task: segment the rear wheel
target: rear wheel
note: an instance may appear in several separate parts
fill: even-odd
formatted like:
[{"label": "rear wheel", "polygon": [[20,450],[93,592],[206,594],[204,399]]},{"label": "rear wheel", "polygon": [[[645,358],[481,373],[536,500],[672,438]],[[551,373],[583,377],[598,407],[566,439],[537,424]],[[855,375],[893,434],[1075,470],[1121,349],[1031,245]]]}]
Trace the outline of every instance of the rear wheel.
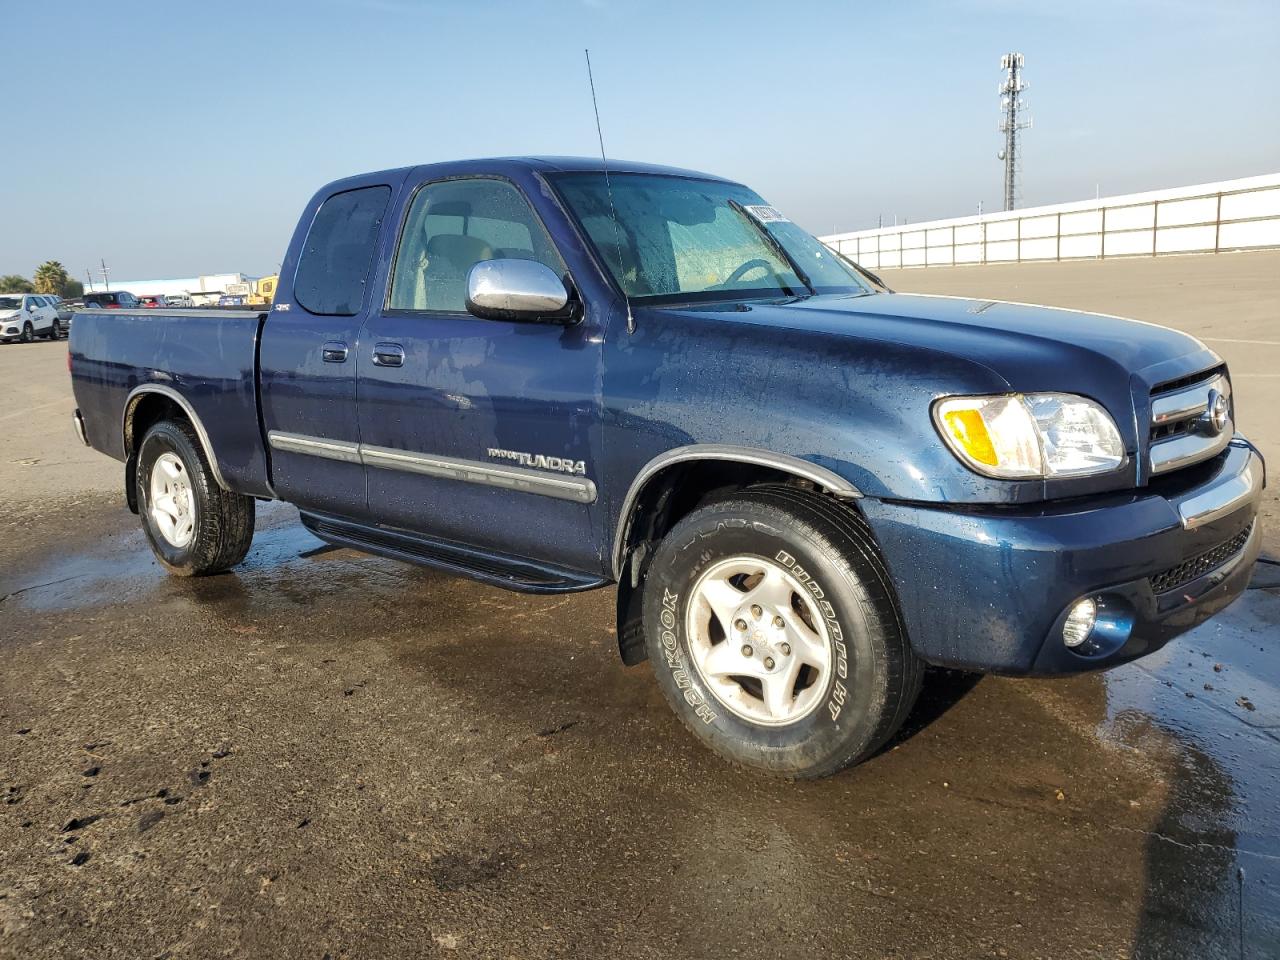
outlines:
[{"label": "rear wheel", "polygon": [[62,335],[60,320],[56,319],[52,321],[49,338],[56,341],[61,339]]},{"label": "rear wheel", "polygon": [[139,449],[136,477],[136,497],[145,533],[158,560],[172,573],[183,577],[221,572],[240,562],[248,552],[254,530],[254,499],[227,491],[219,487],[191,425],[181,421],[160,421],[148,430]]},{"label": "rear wheel", "polygon": [[700,508],[681,521],[660,544],[645,578],[644,619],[646,646],[662,690],[685,724],[712,749],[737,763],[777,775],[799,778],[823,777],[871,756],[901,727],[918,693],[924,668],[907,641],[886,569],[866,525],[856,513],[812,491],[784,486],[757,487]]}]

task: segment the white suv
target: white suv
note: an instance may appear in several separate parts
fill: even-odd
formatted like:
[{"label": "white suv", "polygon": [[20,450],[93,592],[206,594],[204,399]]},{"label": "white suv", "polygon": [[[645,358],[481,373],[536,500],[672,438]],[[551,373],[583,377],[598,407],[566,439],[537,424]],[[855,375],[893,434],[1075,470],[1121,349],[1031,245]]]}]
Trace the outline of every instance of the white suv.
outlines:
[{"label": "white suv", "polygon": [[7,342],[15,340],[31,342],[37,335],[59,340],[63,334],[63,326],[60,321],[55,299],[49,295],[15,293],[11,294],[0,293],[0,340]]}]

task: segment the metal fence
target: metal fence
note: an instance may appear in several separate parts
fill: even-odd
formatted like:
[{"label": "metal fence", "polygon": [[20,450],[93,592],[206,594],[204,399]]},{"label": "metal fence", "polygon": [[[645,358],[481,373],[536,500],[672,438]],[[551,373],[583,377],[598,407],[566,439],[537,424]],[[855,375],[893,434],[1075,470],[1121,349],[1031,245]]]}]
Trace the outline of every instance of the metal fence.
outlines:
[{"label": "metal fence", "polygon": [[993,215],[882,228],[820,238],[828,245],[871,270],[950,265],[1094,259],[1188,253],[1216,253],[1224,251],[1280,247],[1280,176],[1275,175],[1037,208]]}]

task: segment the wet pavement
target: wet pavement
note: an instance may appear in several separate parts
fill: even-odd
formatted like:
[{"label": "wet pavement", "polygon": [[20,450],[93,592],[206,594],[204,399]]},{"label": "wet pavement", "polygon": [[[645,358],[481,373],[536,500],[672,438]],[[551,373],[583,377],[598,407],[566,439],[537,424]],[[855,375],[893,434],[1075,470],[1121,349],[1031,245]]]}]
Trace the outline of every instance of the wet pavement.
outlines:
[{"label": "wet pavement", "polygon": [[903,737],[865,765],[830,780],[796,785],[766,780],[726,765],[695,744],[667,709],[647,667],[623,669],[612,647],[612,592],[533,599],[319,544],[283,505],[259,507],[259,533],[247,562],[234,573],[202,580],[170,579],[153,563],[133,519],[115,504],[89,502],[41,525],[32,543],[19,543],[8,525],[0,565],[0,956],[347,957],[487,956],[1240,957],[1280,957],[1280,695],[1277,691],[1280,589],[1254,589],[1227,612],[1153,657],[1110,673],[1049,682],[933,674]]},{"label": "wet pavement", "polygon": [[[861,767],[820,783],[776,783],[726,765],[697,745],[668,710],[647,667],[622,668],[614,648],[612,591],[533,599],[319,544],[283,505],[259,507],[259,532],[247,562],[228,575],[192,581],[168,578],[153,562],[133,517],[121,508],[119,466],[77,445],[70,430],[64,343],[0,347],[0,712],[0,958],[269,957],[273,958],[530,957],[1185,958],[1273,960],[1280,950],[1280,565],[1259,566],[1254,588],[1223,614],[1149,658],[1106,674],[1043,682],[933,673],[902,737]],[[899,288],[1049,302],[1161,321],[1204,337],[1231,362],[1245,429],[1279,462],[1280,253],[904,271],[889,279]],[[1280,555],[1280,488],[1273,480],[1264,499],[1265,550]]]}]

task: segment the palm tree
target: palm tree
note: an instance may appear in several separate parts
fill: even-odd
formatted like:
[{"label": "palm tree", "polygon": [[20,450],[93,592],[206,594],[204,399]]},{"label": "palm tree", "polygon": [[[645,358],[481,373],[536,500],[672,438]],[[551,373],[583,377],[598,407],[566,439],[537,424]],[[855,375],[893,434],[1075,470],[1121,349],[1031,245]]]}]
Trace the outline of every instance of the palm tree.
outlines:
[{"label": "palm tree", "polygon": [[0,277],[0,293],[30,293],[35,292],[31,282],[24,277],[17,275],[5,275]]},{"label": "palm tree", "polygon": [[34,283],[37,293],[63,295],[70,278],[64,266],[59,261],[47,261],[37,268],[34,275]]}]

